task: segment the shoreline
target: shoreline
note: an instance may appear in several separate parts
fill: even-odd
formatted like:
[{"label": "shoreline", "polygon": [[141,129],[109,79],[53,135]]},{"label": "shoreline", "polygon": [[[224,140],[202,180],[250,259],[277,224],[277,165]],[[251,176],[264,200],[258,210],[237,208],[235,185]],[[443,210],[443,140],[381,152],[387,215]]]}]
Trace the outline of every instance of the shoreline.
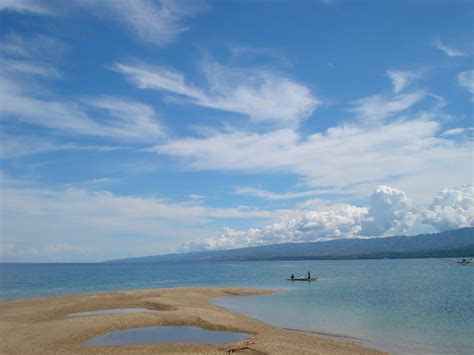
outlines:
[{"label": "shoreline", "polygon": [[[195,326],[209,330],[248,333],[250,339],[255,339],[257,343],[242,353],[309,353],[332,354],[383,354],[383,351],[366,347],[349,338],[337,339],[326,335],[275,327],[249,317],[209,303],[212,298],[231,296],[244,296],[270,294],[272,290],[218,287],[183,287],[109,292],[35,298],[5,301],[0,301],[0,353],[9,354],[42,353],[130,353],[170,352],[177,353],[207,353],[224,354],[229,348],[229,344],[140,344],[100,347],[94,347],[83,345],[85,341],[112,331],[151,326]],[[118,308],[133,308],[136,307],[148,308],[155,312],[87,316],[81,317],[67,317],[73,313]]]}]

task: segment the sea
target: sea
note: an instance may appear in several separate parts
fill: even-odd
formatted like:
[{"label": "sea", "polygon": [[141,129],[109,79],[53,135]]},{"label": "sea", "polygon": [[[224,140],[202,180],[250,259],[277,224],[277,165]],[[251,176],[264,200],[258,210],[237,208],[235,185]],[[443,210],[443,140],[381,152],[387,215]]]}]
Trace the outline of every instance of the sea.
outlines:
[{"label": "sea", "polygon": [[[384,259],[379,260],[297,261],[213,262],[173,263],[128,263],[0,264],[0,300],[9,300],[70,294],[166,287],[217,286],[262,288],[276,290],[272,295],[237,297],[225,297],[212,300],[213,304],[239,312],[254,318],[280,327],[313,332],[327,336],[350,340],[396,354],[474,354],[474,266],[456,266],[447,259]],[[293,282],[286,280],[290,275],[305,276],[308,270],[318,280],[314,282]]]}]

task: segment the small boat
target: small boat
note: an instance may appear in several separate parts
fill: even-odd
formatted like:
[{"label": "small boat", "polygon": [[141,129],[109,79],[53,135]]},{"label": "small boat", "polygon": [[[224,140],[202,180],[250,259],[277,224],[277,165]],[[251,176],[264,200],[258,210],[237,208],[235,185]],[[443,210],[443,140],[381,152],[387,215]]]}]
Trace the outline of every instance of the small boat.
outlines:
[{"label": "small boat", "polygon": [[448,259],[452,262],[456,264],[453,265],[464,265],[462,266],[470,265],[474,265],[474,263],[473,258],[468,259],[464,258],[461,260]]},{"label": "small boat", "polygon": [[299,277],[295,277],[294,279],[290,278],[286,279],[289,281],[305,281],[309,282],[311,281],[315,281],[318,279],[316,278]]}]

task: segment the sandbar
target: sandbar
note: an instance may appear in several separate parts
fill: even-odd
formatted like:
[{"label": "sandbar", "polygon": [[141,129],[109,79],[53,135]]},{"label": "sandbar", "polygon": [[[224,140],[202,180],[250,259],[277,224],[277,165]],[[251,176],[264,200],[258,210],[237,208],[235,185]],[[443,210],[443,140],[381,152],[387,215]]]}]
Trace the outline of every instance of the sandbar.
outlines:
[{"label": "sandbar", "polygon": [[[231,346],[219,344],[144,344],[98,347],[86,346],[84,342],[99,335],[118,330],[151,326],[195,326],[210,330],[228,331],[246,333],[258,342],[249,349],[236,352],[246,354],[381,354],[385,352],[365,347],[353,341],[335,339],[315,334],[278,328],[211,304],[209,300],[216,297],[268,294],[273,291],[239,288],[198,287],[188,288],[153,289],[63,296],[0,302],[0,354],[56,354],[60,353],[89,354],[147,354],[154,353],[225,354]],[[157,312],[97,315],[89,317],[67,317],[72,313],[132,307],[146,308]]]}]

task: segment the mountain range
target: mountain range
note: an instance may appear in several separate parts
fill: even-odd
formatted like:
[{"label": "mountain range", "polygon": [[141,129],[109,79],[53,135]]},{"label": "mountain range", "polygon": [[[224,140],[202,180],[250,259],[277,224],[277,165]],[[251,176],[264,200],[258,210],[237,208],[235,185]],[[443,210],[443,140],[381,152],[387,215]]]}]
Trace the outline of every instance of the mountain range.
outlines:
[{"label": "mountain range", "polygon": [[446,257],[465,257],[474,256],[474,227],[470,227],[430,234],[422,234],[414,236],[405,236],[383,237],[364,239],[357,238],[305,243],[288,243],[224,250],[204,251],[185,253],[176,253],[105,261],[111,263],[177,262],[216,261],[246,261],[269,260],[300,260],[307,259],[311,260],[358,259],[401,258]]}]

